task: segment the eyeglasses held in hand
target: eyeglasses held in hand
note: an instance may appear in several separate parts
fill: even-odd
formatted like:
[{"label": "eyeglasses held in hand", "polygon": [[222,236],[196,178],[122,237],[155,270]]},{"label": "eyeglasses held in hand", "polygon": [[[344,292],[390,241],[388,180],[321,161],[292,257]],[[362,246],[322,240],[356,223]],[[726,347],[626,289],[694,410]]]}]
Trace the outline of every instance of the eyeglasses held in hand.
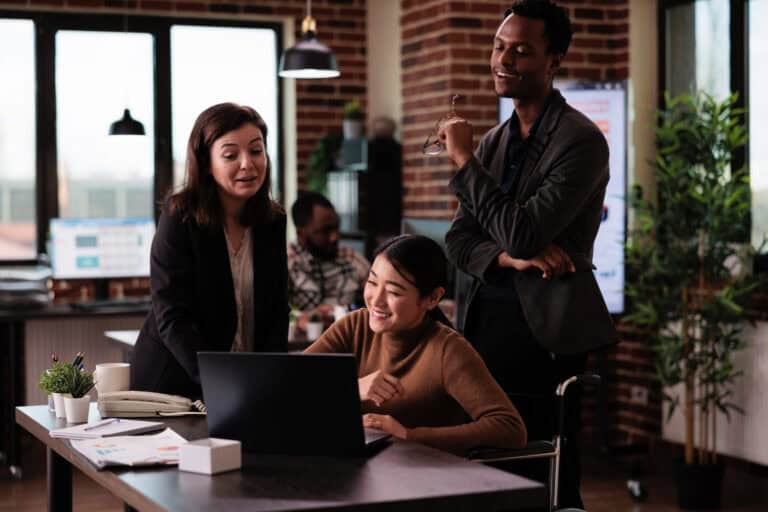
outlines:
[{"label": "eyeglasses held in hand", "polygon": [[437,155],[441,153],[445,150],[445,145],[439,138],[438,134],[443,123],[453,118],[457,117],[455,110],[456,101],[462,97],[458,94],[454,94],[451,99],[450,108],[450,112],[437,121],[434,129],[427,137],[422,148],[422,153],[428,155]]}]

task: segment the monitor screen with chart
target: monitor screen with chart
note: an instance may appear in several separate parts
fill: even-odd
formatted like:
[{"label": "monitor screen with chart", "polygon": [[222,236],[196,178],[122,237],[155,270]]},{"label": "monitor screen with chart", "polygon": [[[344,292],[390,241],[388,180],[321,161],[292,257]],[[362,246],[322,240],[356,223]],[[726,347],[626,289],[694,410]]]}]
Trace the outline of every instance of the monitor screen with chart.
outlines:
[{"label": "monitor screen with chart", "polygon": [[51,220],[51,256],[54,278],[62,279],[135,277],[148,277],[150,269],[150,249],[155,230],[155,222],[149,218],[104,218],[88,219],[66,218]]}]

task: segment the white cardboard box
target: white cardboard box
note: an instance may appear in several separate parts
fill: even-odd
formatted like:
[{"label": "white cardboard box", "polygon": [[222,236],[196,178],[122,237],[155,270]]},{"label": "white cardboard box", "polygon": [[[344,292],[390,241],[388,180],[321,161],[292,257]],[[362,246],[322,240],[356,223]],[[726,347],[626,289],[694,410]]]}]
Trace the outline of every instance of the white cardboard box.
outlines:
[{"label": "white cardboard box", "polygon": [[197,440],[181,445],[180,449],[179,470],[205,474],[215,474],[241,468],[241,441],[212,438],[206,438]]}]

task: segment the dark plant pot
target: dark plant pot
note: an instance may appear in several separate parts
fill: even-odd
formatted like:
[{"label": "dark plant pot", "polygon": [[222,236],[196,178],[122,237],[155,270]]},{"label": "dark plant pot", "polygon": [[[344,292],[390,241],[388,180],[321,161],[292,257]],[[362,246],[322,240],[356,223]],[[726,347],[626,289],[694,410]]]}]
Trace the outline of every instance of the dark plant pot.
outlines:
[{"label": "dark plant pot", "polygon": [[725,467],[721,461],[716,464],[685,464],[683,459],[678,459],[676,466],[676,479],[678,498],[678,506],[683,509],[692,510],[715,509],[720,508],[721,503],[722,485]]}]

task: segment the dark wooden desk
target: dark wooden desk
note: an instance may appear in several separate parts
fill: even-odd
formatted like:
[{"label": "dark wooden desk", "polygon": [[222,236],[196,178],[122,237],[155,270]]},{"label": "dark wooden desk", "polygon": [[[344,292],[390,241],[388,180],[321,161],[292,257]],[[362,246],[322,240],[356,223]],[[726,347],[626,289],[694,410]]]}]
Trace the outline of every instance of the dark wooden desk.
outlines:
[{"label": "dark wooden desk", "polygon": [[[71,465],[75,466],[130,507],[144,511],[290,511],[347,509],[368,510],[440,511],[513,510],[532,507],[545,502],[545,488],[540,484],[414,443],[397,441],[367,459],[262,455],[249,457],[242,470],[211,476],[182,472],[174,468],[159,468],[108,470],[99,471],[70,447],[69,441],[49,437],[49,430],[63,426],[63,420],[57,420],[43,405],[16,408],[16,422],[46,445],[48,456],[48,511],[70,511],[72,506]],[[165,418],[164,422],[185,438],[190,440],[208,436],[205,420],[201,417]],[[91,420],[98,419],[98,412],[92,403]]]},{"label": "dark wooden desk", "polygon": [[85,310],[76,309],[68,305],[50,305],[42,308],[12,309],[0,309],[0,391],[0,453],[12,476],[18,478],[22,477],[18,439],[14,418],[14,408],[20,403],[24,403],[19,396],[23,386],[23,367],[22,356],[24,349],[25,321],[52,318],[89,318],[94,317],[147,315],[149,306],[124,306]]}]

